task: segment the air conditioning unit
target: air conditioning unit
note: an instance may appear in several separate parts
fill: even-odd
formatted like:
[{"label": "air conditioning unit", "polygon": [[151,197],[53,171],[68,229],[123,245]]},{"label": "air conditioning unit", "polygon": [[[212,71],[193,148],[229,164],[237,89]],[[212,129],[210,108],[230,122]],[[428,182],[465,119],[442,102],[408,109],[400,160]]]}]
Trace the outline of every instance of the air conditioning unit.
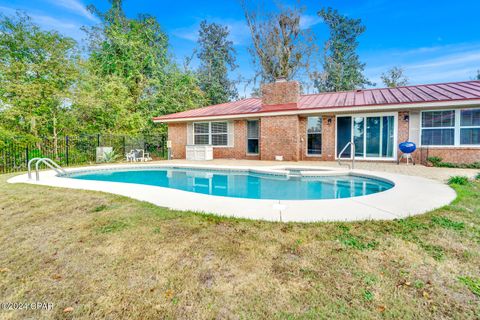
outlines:
[{"label": "air conditioning unit", "polygon": [[213,147],[209,145],[187,145],[186,148],[186,160],[196,160],[194,161],[203,160],[213,160]]}]

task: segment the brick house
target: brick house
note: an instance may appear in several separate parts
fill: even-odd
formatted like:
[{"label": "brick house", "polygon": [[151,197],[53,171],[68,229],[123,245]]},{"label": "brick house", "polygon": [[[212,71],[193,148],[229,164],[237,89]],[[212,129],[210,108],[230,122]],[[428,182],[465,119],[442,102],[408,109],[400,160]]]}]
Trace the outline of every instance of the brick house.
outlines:
[{"label": "brick house", "polygon": [[[177,113],[154,118],[155,123],[166,123],[168,127],[168,139],[172,142],[171,153],[173,159],[185,159],[186,147],[192,145],[212,145],[214,158],[274,160],[278,155],[289,161],[310,160],[335,160],[343,147],[351,140],[355,145],[355,159],[369,161],[396,161],[399,155],[398,144],[404,141],[413,141],[418,148],[414,155],[417,161],[425,162],[427,157],[437,156],[448,162],[465,163],[480,161],[480,81],[472,81],[378,89],[367,89],[342,92],[301,95],[298,81],[279,81],[262,86],[262,98],[251,98]],[[349,147],[341,157],[351,158],[352,153]]]}]

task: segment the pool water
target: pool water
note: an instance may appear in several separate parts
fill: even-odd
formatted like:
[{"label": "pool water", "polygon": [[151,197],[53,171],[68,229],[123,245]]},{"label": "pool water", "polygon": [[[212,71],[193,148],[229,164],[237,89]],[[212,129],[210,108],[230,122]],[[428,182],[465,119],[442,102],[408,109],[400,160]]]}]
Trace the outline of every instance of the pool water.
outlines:
[{"label": "pool water", "polygon": [[70,174],[66,177],[77,179],[129,183],[149,185],[176,189],[185,191],[218,196],[255,199],[295,200],[311,200],[344,198],[368,195],[384,191],[392,188],[393,184],[385,181],[370,178],[346,175],[334,176],[304,177],[252,173],[247,171],[223,171],[183,168],[161,168],[157,169],[139,169],[98,171]]}]

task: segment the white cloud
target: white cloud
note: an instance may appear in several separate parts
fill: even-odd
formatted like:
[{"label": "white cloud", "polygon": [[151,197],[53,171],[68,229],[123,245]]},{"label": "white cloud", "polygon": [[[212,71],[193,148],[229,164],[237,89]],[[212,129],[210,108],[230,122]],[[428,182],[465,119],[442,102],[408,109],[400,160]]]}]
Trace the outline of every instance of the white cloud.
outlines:
[{"label": "white cloud", "polygon": [[67,21],[57,19],[49,16],[43,15],[30,14],[30,15],[35,22],[42,26],[46,27],[60,31],[65,31],[65,29],[72,29],[70,30],[80,29],[80,25]]},{"label": "white cloud", "polygon": [[[378,65],[367,64],[367,68],[366,72],[370,79],[381,86],[380,75],[383,72],[394,66],[401,66],[404,70],[411,84],[442,82],[469,80],[475,76],[476,70],[480,69],[480,44],[476,43],[468,44],[454,44],[405,50],[402,54],[400,50],[394,54],[376,52]],[[375,55],[372,53],[371,61],[375,61]],[[373,67],[368,68],[369,65]]]},{"label": "white cloud", "polygon": [[177,37],[183,39],[191,41],[197,41],[198,35],[198,25],[197,25],[185,28],[178,28],[172,31],[172,34]]},{"label": "white cloud", "polygon": [[97,22],[99,20],[87,10],[86,5],[84,5],[81,1],[77,0],[46,0],[53,4],[67,9],[72,12],[73,12],[90,20],[91,21]]},{"label": "white cloud", "polygon": [[463,65],[467,63],[480,63],[480,51],[476,51],[474,52],[467,52],[459,54],[443,56],[443,57],[424,62],[425,63],[418,63],[407,66],[411,69],[417,69],[436,68]]},{"label": "white cloud", "polygon": [[313,27],[313,26],[323,22],[322,18],[321,18],[317,15],[302,15],[300,18],[300,28],[303,29],[307,29]]},{"label": "white cloud", "polygon": [[[227,26],[230,33],[228,38],[236,45],[243,45],[247,44],[250,38],[250,31],[246,23],[242,20],[233,20],[214,19],[206,21],[210,22],[214,22],[222,25]],[[172,34],[177,37],[191,41],[196,42],[198,38],[199,26],[199,22],[189,27],[183,28],[179,28],[172,31]]]},{"label": "white cloud", "polygon": [[[24,12],[31,18],[34,23],[38,25],[42,28],[48,30],[55,30],[67,36],[69,36],[78,40],[82,39],[83,33],[81,30],[81,25],[74,22],[70,20],[58,19],[54,17],[37,13],[27,12],[23,10],[19,10],[20,12]],[[0,12],[7,15],[15,15],[18,10],[13,8],[8,7],[0,6]]]},{"label": "white cloud", "polygon": [[[230,33],[228,38],[236,45],[247,45],[250,41],[250,31],[248,26],[244,20],[230,20],[222,19],[214,18],[216,19],[206,20],[209,22],[214,22],[228,27]],[[188,27],[178,28],[172,31],[173,35],[180,38],[191,41],[196,42],[198,38],[199,26],[199,22],[195,23],[195,24]],[[312,15],[302,15],[300,21],[300,27],[303,29],[307,29],[322,22],[322,20],[320,17]]]}]

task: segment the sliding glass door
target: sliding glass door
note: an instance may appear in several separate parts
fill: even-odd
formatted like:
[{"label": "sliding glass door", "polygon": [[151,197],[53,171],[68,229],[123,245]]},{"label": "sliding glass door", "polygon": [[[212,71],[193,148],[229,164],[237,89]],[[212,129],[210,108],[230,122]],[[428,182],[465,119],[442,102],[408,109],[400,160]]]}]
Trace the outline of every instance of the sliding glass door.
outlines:
[{"label": "sliding glass door", "polygon": [[[357,116],[343,116],[337,117],[337,157],[348,142],[353,141],[355,148],[355,157],[367,159],[387,159],[395,157],[395,146],[396,142],[395,131],[395,117],[391,115],[373,116],[365,115]],[[342,158],[351,158],[352,154],[351,148],[349,148],[342,154]]]},{"label": "sliding glass door", "polygon": [[[336,134],[337,141],[337,158],[339,153],[343,150],[347,143],[351,141],[352,121],[352,117],[337,117],[337,136]],[[351,149],[347,148],[342,154],[342,158],[351,158]]]}]

